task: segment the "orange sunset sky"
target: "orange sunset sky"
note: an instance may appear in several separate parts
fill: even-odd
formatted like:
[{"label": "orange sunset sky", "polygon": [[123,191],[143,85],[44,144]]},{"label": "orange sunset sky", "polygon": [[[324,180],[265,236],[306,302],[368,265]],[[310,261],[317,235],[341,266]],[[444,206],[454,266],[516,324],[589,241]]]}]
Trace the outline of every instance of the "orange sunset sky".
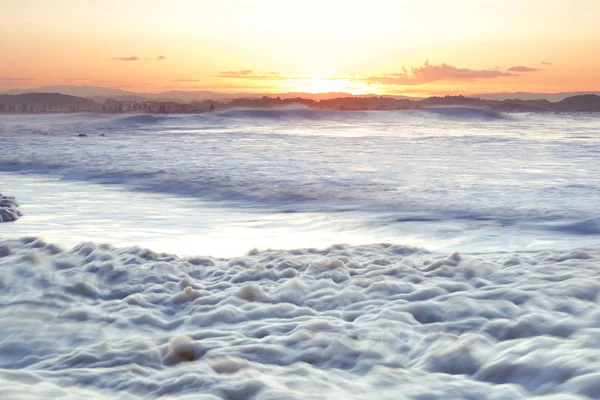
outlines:
[{"label": "orange sunset sky", "polygon": [[139,92],[153,92],[169,90],[199,90],[273,93],[294,91],[309,92],[345,91],[357,94],[366,93],[419,95],[526,91],[537,92],[600,91],[600,0],[372,0],[366,1],[306,0],[0,0],[0,90],[56,85],[84,85],[110,87]]}]

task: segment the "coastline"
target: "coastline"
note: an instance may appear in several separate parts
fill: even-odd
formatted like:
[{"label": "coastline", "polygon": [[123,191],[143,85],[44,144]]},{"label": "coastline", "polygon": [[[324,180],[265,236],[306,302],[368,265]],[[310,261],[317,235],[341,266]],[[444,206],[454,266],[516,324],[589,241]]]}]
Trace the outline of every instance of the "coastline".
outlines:
[{"label": "coastline", "polygon": [[0,95],[0,114],[13,115],[68,113],[79,113],[124,114],[130,113],[165,114],[199,114],[228,111],[239,109],[250,110],[283,110],[291,108],[301,108],[324,111],[383,111],[416,110],[440,107],[462,107],[486,110],[492,112],[600,112],[600,96],[593,94],[576,95],[554,102],[545,99],[533,100],[507,99],[503,100],[491,100],[471,97],[459,96],[430,97],[422,99],[411,99],[380,96],[362,97],[342,97],[318,100],[306,98],[287,98],[262,96],[262,98],[238,98],[226,101],[208,100],[189,102],[179,102],[171,100],[142,99],[134,100],[118,100],[107,98],[102,102],[95,102],[91,99],[54,93],[27,93],[15,95]]}]

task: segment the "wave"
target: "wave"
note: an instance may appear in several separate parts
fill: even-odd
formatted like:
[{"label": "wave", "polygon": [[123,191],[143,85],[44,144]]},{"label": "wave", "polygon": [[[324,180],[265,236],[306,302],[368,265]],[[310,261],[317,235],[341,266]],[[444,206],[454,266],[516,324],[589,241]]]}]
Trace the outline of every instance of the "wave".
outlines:
[{"label": "wave", "polygon": [[549,231],[578,236],[589,236],[600,235],[600,218],[590,218],[574,219],[567,216],[547,216],[542,213],[526,217],[522,215],[505,213],[487,214],[485,210],[464,212],[459,210],[441,210],[427,213],[420,211],[409,213],[403,213],[399,215],[388,216],[373,222],[371,225],[387,225],[411,223],[426,224],[430,223],[437,225],[453,221],[466,223],[472,222],[487,226],[494,226],[500,228],[511,228],[521,231]]},{"label": "wave", "polygon": [[339,119],[340,117],[349,116],[349,113],[342,113],[338,111],[322,110],[318,110],[307,108],[286,108],[282,109],[237,109],[219,112],[214,114],[214,116],[224,118],[251,119],[266,119],[271,120],[294,119],[317,120]]},{"label": "wave", "polygon": [[547,229],[553,231],[562,232],[570,234],[583,235],[600,235],[600,218],[588,218],[574,221],[564,222],[548,224],[541,225],[542,228]]},{"label": "wave", "polygon": [[304,120],[325,121],[330,120],[338,122],[343,121],[363,120],[367,117],[376,122],[398,122],[416,117],[423,118],[427,114],[432,114],[454,120],[459,119],[470,120],[474,119],[481,120],[502,120],[508,118],[504,114],[482,109],[463,107],[433,107],[420,110],[382,110],[354,111],[320,110],[303,107],[301,108],[261,109],[234,109],[208,114],[202,114],[191,117],[206,121],[207,117],[217,118],[282,120]]},{"label": "wave", "polygon": [[[367,118],[375,123],[390,122],[399,122],[417,119],[428,120],[428,115],[434,115],[439,118],[454,120],[466,120],[491,121],[508,119],[504,114],[481,109],[461,107],[435,107],[419,110],[360,111],[317,110],[304,107],[296,107],[292,108],[270,109],[235,109],[220,111],[212,113],[194,114],[159,115],[154,114],[130,115],[111,120],[109,123],[120,128],[136,126],[136,127],[149,126],[172,122],[184,125],[193,126],[223,124],[230,124],[231,120],[251,121],[255,120],[278,121],[292,121],[296,120],[326,122],[350,122],[363,121]],[[100,125],[107,121],[99,121]]]},{"label": "wave", "polygon": [[[80,181],[106,185],[121,185],[130,190],[205,199],[218,202],[231,203],[245,203],[246,205],[273,206],[282,205],[292,212],[303,209],[303,205],[308,203],[352,200],[341,195],[334,189],[328,192],[321,192],[316,188],[301,187],[295,186],[283,180],[266,182],[252,181],[245,177],[236,178],[232,176],[204,171],[196,171],[192,173],[170,172],[165,170],[147,171],[130,171],[91,169],[84,170],[80,167],[72,169],[70,165],[57,163],[31,164],[16,162],[0,163],[0,171],[27,174],[48,174],[57,176],[66,181]],[[327,207],[324,203],[319,207]]]},{"label": "wave", "polygon": [[199,114],[148,114],[120,116],[116,118],[111,118],[107,121],[102,119],[97,121],[97,125],[108,125],[121,128],[157,125],[172,122],[188,126],[207,124],[213,125],[218,123],[229,124],[231,120],[292,120],[296,119],[305,120],[322,120],[335,119],[342,114],[350,114],[333,111],[317,110],[306,108],[283,108],[281,109],[235,109]]},{"label": "wave", "polygon": [[116,119],[111,121],[111,123],[121,125],[143,125],[156,124],[167,121],[172,118],[167,116],[148,114],[144,114],[140,115],[130,115]]},{"label": "wave", "polygon": [[508,118],[507,116],[501,113],[478,108],[460,107],[430,107],[422,109],[426,112],[456,120],[477,120],[484,121],[503,120]]},{"label": "wave", "polygon": [[23,134],[61,136],[71,135],[75,133],[106,134],[141,133],[147,132],[158,133],[161,129],[167,129],[171,132],[207,129],[229,130],[241,126],[252,128],[260,127],[264,122],[283,125],[276,130],[289,128],[290,124],[314,123],[313,128],[341,124],[347,127],[351,124],[373,124],[372,134],[377,134],[382,128],[382,124],[403,124],[420,123],[431,124],[435,127],[440,121],[494,121],[508,119],[502,114],[479,109],[456,107],[433,107],[420,110],[356,111],[320,110],[305,108],[265,109],[236,109],[200,114],[140,114],[118,115],[87,114],[59,115],[38,115],[25,119],[21,116],[3,118],[0,128],[0,133],[24,135]]},{"label": "wave", "polygon": [[354,212],[368,214],[371,227],[410,223],[440,223],[444,221],[459,221],[503,227],[516,226],[520,229],[548,230],[580,235],[600,235],[600,218],[591,218],[589,213],[557,210],[553,211],[531,208],[517,210],[509,206],[464,204],[457,200],[443,204],[425,199],[418,201],[409,196],[386,196],[382,194],[385,188],[366,186],[352,190],[353,182],[322,182],[302,183],[291,178],[250,174],[235,175],[226,171],[216,171],[209,167],[187,171],[162,169],[151,170],[119,169],[115,166],[97,167],[74,166],[67,163],[47,162],[34,164],[18,161],[0,163],[0,172],[54,176],[66,181],[78,181],[110,186],[121,186],[128,190],[193,198],[212,202],[216,206],[230,206],[289,213],[316,212]]}]

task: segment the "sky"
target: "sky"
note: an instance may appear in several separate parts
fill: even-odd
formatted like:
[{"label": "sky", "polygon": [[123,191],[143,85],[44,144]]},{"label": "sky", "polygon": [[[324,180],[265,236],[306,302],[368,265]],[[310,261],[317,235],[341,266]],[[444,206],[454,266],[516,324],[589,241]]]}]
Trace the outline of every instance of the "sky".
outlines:
[{"label": "sky", "polygon": [[390,94],[414,96],[506,92],[541,92],[600,91],[600,0],[274,0],[0,0],[0,90],[37,87],[45,85],[83,85],[108,87],[139,92],[153,92],[173,90],[205,90],[234,93],[336,92]]}]

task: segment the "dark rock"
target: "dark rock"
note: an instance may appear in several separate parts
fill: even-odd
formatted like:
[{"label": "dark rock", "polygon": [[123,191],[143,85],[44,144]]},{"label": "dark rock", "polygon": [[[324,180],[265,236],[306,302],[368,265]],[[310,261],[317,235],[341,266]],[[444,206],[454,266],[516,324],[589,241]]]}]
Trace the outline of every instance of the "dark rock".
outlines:
[{"label": "dark rock", "polygon": [[4,196],[0,193],[0,222],[9,222],[17,220],[22,214],[19,209],[18,204],[15,198],[8,196]]}]

